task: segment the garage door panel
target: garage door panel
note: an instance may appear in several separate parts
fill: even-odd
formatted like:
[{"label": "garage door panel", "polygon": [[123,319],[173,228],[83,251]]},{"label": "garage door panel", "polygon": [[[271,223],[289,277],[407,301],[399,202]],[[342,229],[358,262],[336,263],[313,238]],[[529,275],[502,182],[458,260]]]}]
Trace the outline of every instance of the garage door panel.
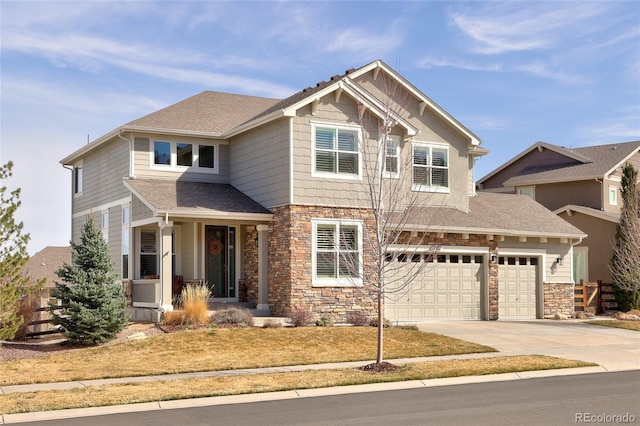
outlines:
[{"label": "garage door panel", "polygon": [[499,260],[498,273],[499,289],[498,305],[499,311],[499,318],[504,319],[536,319],[536,306],[537,300],[536,295],[538,274],[537,271],[537,259],[529,257],[521,257],[515,258],[501,257]]},{"label": "garage door panel", "polygon": [[408,321],[420,321],[434,319],[480,319],[481,289],[481,281],[484,277],[483,268],[484,257],[471,257],[471,263],[462,263],[463,255],[439,255],[433,263],[426,266],[421,275],[407,290],[411,297],[397,298],[389,298],[385,305],[385,316],[391,320]]}]

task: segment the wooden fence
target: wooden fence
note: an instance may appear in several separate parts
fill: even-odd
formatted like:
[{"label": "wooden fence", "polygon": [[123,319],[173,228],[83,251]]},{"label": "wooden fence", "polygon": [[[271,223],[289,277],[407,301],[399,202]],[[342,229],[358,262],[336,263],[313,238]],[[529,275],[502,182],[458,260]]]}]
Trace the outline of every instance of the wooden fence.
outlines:
[{"label": "wooden fence", "polygon": [[596,282],[586,283],[581,279],[580,284],[575,284],[574,297],[574,310],[577,312],[601,313],[612,309],[616,309],[618,306],[614,296],[612,284],[605,284],[600,281]]}]

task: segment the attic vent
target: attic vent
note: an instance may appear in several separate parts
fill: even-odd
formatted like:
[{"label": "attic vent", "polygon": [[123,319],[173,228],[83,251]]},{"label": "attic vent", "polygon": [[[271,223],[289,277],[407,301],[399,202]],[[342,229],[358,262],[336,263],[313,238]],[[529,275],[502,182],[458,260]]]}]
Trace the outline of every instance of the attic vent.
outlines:
[{"label": "attic vent", "polygon": [[318,87],[326,83],[325,81],[320,81],[322,82],[318,82],[316,85],[316,87]]},{"label": "attic vent", "polygon": [[303,88],[303,92],[307,92],[312,90],[312,87],[308,87],[304,89]]},{"label": "attic vent", "polygon": [[355,71],[355,68],[351,68],[345,71],[345,75]]},{"label": "attic vent", "polygon": [[333,76],[329,79],[332,81],[334,81],[340,79],[341,77],[341,76],[337,74]]},{"label": "attic vent", "polygon": [[610,149],[612,150],[616,150],[617,148],[617,146],[614,146]]}]

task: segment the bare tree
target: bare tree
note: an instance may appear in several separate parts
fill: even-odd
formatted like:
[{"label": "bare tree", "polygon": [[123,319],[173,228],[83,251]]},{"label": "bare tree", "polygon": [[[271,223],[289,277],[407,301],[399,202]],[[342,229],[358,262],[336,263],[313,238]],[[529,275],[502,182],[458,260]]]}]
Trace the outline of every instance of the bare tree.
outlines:
[{"label": "bare tree", "polygon": [[[363,291],[373,290],[376,303],[378,328],[376,366],[381,367],[383,363],[384,321],[385,299],[394,294],[404,294],[410,290],[425,268],[433,265],[430,261],[438,244],[437,239],[439,234],[430,225],[433,213],[432,192],[419,190],[449,185],[446,170],[448,159],[445,151],[427,151],[412,147],[405,137],[407,130],[402,128],[401,121],[406,122],[406,105],[411,95],[398,80],[379,72],[378,79],[380,92],[375,99],[364,91],[356,101],[362,136],[359,142],[362,158],[362,174],[366,192],[358,202],[366,207],[361,210],[363,229],[363,260],[347,255],[343,262],[351,265],[351,276],[361,278],[364,284]],[[340,235],[342,246],[347,247],[353,244],[352,237]]]},{"label": "bare tree", "polygon": [[627,300],[630,309],[640,309],[640,189],[637,185],[638,172],[629,162],[624,165],[621,183],[621,190],[623,205],[620,214],[620,219],[616,229],[615,241],[612,245],[612,257],[610,267],[614,284],[623,294]]}]

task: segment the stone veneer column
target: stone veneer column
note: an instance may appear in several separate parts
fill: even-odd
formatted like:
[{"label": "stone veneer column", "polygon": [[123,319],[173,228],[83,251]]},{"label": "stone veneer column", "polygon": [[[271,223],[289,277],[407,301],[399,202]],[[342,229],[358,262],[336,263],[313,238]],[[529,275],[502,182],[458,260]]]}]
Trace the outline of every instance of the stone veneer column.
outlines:
[{"label": "stone veneer column", "polygon": [[257,225],[256,229],[258,232],[258,297],[257,310],[262,311],[269,311],[268,286],[268,229],[269,229],[268,225]]}]

